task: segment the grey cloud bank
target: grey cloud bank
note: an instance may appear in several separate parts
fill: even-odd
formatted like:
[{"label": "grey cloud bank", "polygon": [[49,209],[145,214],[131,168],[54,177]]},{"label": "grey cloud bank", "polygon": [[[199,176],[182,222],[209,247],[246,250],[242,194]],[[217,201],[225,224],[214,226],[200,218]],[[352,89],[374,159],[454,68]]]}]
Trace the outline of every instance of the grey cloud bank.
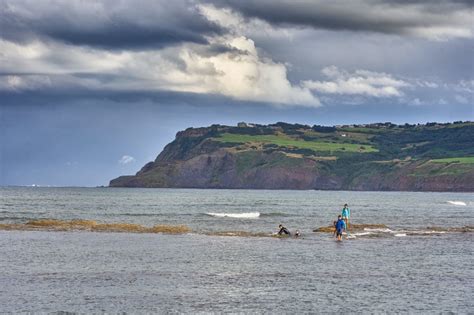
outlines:
[{"label": "grey cloud bank", "polygon": [[160,48],[179,43],[190,42],[204,44],[208,43],[206,36],[221,33],[221,28],[198,13],[192,1],[175,1],[171,2],[142,0],[132,1],[25,1],[18,1],[3,1],[0,8],[0,27],[2,31],[2,37],[15,42],[28,42],[36,39],[43,40],[57,40],[73,45],[85,45],[107,49],[145,49]]},{"label": "grey cloud bank", "polygon": [[452,37],[472,37],[473,33],[472,18],[472,2],[466,1],[387,1],[383,0],[373,1],[356,0],[352,1],[291,1],[271,0],[251,1],[225,0],[216,3],[220,6],[232,8],[250,18],[259,18],[274,24],[286,24],[312,27],[330,30],[346,30],[360,32],[373,32],[390,34],[411,35],[435,39],[440,39]]},{"label": "grey cloud bank", "polygon": [[[309,1],[294,2],[288,1],[223,2],[177,1],[173,2],[141,0],[137,2],[92,1],[88,2],[74,1],[3,1],[1,14],[2,42],[0,89],[18,92],[37,90],[71,90],[75,89],[119,91],[172,91],[223,95],[234,99],[300,106],[321,106],[319,95],[330,91],[319,84],[321,70],[334,65],[345,71],[383,72],[401,82],[404,74],[386,70],[398,69],[393,59],[377,69],[368,60],[374,60],[378,49],[369,43],[376,41],[382,50],[388,45],[383,39],[386,34],[396,34],[402,38],[406,35],[411,46],[424,47],[426,39],[450,40],[464,38],[468,48],[472,46],[472,24],[470,20],[470,7],[468,3],[443,1],[434,3],[381,1],[334,2],[328,3]],[[338,46],[350,36],[344,30],[367,34],[357,36],[362,54],[357,60],[350,53]],[[357,89],[368,96],[402,96],[399,90],[387,86],[384,93]],[[325,62],[329,55],[344,55],[345,65]],[[273,47],[289,45],[294,48],[285,55],[274,54]],[[299,67],[312,70],[312,77],[298,77]],[[339,81],[337,92],[331,87],[332,94],[347,94],[347,81],[344,89]],[[314,33],[311,29],[330,30],[329,35]],[[410,35],[420,35],[425,39],[413,42]],[[314,58],[305,55],[307,47],[311,47]],[[460,77],[458,81],[471,79],[471,73]],[[314,50],[327,51],[326,55],[319,56]],[[307,30],[295,29],[290,25],[310,28]],[[370,33],[383,33],[377,38]],[[455,60],[471,60],[466,56]],[[450,65],[437,63],[444,69]],[[436,59],[440,52],[431,52]],[[283,37],[276,35],[282,32],[288,35]],[[255,31],[255,27],[260,27],[263,32]],[[401,63],[407,56],[399,56]],[[368,67],[356,66],[365,63]]]}]

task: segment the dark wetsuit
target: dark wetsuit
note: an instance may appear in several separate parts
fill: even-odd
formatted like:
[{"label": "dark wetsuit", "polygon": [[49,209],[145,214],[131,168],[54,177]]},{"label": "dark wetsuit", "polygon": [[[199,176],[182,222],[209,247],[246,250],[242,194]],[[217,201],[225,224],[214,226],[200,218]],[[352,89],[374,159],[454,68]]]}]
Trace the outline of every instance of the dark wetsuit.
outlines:
[{"label": "dark wetsuit", "polygon": [[282,227],[278,233],[278,235],[282,235],[283,234],[287,235],[291,235],[291,234],[287,228],[283,227]]}]

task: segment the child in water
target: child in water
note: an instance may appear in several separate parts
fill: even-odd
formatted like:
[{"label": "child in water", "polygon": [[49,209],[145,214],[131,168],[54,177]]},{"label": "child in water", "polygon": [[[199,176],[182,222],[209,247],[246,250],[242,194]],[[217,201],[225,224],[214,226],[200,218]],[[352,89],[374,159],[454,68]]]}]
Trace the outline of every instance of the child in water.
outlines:
[{"label": "child in water", "polygon": [[335,225],[335,230],[336,236],[338,241],[342,241],[342,234],[345,229],[346,229],[346,225],[344,220],[343,220],[341,215],[339,215],[338,218],[338,220]]}]

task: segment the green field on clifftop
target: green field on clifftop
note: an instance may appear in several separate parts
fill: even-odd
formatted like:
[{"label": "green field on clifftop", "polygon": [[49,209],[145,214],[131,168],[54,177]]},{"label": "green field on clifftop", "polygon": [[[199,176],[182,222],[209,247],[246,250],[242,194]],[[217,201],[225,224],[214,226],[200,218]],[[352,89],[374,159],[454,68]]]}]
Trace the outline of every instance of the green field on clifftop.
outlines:
[{"label": "green field on clifftop", "polygon": [[271,144],[283,147],[291,147],[299,149],[308,149],[317,152],[354,152],[365,153],[375,152],[379,151],[372,146],[364,144],[340,143],[317,141],[310,141],[294,139],[285,135],[255,135],[235,134],[225,133],[213,139],[218,141],[228,143],[258,143]]}]

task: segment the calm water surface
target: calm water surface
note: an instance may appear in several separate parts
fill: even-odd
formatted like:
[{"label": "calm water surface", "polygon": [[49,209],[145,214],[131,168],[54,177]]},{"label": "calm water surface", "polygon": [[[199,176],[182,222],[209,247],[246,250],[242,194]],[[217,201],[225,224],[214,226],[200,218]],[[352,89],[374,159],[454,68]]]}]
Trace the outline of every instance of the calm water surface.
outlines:
[{"label": "calm water surface", "polygon": [[[474,271],[472,265],[473,233],[442,233],[426,234],[426,227],[450,228],[474,225],[474,194],[429,193],[286,191],[133,189],[67,188],[0,188],[0,224],[23,223],[32,219],[51,218],[63,220],[84,219],[102,222],[123,222],[152,226],[156,224],[184,224],[193,229],[192,233],[180,235],[119,233],[26,231],[0,231],[0,312],[54,312],[111,313],[122,312],[135,313],[158,312],[174,313],[221,312],[268,313],[278,311],[286,313],[387,312],[433,313],[438,312],[473,313]],[[390,232],[371,232],[338,244],[329,234],[312,233],[314,227],[330,225],[346,201],[351,206],[353,223],[383,223],[390,227]],[[275,232],[280,222],[292,230],[299,229],[304,236],[299,239],[283,239],[260,237],[237,237],[209,236],[201,233],[228,231]],[[403,231],[420,231],[419,235],[403,236]],[[221,216],[238,214],[239,218]]]}]

